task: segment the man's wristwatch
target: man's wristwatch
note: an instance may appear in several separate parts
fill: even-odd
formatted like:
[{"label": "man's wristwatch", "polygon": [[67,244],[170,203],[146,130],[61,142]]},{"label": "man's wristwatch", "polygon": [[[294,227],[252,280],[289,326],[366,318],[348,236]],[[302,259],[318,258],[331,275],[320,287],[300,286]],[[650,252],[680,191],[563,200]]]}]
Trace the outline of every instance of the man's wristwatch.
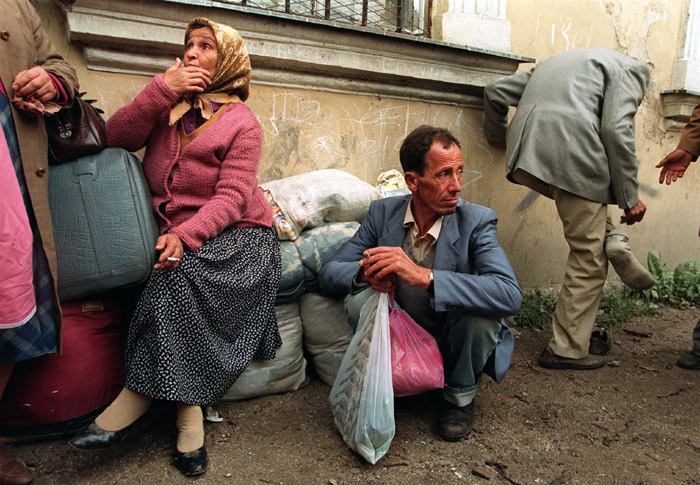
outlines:
[{"label": "man's wristwatch", "polygon": [[429,285],[427,289],[428,294],[432,296],[434,296],[434,275],[432,270],[429,275]]}]

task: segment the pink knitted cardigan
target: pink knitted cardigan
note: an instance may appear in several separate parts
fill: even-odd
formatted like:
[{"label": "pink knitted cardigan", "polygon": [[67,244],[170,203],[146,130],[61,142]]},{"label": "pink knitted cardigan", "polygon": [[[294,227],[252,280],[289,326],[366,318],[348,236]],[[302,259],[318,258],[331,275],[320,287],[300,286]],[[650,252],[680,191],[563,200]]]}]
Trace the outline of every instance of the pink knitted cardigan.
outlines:
[{"label": "pink knitted cardigan", "polygon": [[[167,85],[161,76],[157,76],[129,103],[112,115],[107,123],[107,137],[109,146],[120,147],[134,152],[146,146],[143,162],[144,172],[152,192],[153,204],[158,217],[161,234],[171,232],[179,236],[190,250],[195,251],[207,240],[219,234],[228,227],[269,227],[272,223],[271,210],[258,185],[257,172],[262,143],[262,132],[259,124],[248,107],[241,103],[231,103],[216,121],[187,145],[181,153],[178,125],[168,126],[169,109],[179,97]],[[167,187],[168,175],[177,163],[172,185]]]}]

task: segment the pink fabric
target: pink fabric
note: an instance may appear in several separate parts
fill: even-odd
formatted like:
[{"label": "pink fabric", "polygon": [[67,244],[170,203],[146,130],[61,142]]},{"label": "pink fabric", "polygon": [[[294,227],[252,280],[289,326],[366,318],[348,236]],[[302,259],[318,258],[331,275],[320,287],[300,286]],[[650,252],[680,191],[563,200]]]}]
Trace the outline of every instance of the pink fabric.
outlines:
[{"label": "pink fabric", "polygon": [[7,99],[9,99],[9,97],[5,89],[4,85],[5,84],[0,81],[0,93]]},{"label": "pink fabric", "polygon": [[59,77],[51,73],[47,72],[55,88],[57,93],[56,97],[53,102],[61,106],[65,105],[68,101],[68,97],[65,89]]},{"label": "pink fabric", "polygon": [[36,308],[33,283],[32,262],[32,244],[33,238],[26,211],[3,129],[0,126],[0,190],[3,200],[3,207],[0,213],[0,265],[3,275],[0,279],[0,329],[17,327],[25,323],[33,315]]},{"label": "pink fabric", "polygon": [[[207,240],[219,234],[227,227],[269,227],[272,223],[271,209],[258,186],[257,171],[262,145],[262,132],[259,124],[248,107],[241,103],[231,103],[217,120],[180,152],[179,125],[168,126],[169,109],[179,97],[166,85],[161,76],[157,76],[128,104],[116,112],[107,122],[108,145],[135,151],[147,146],[143,162],[144,172],[151,188],[154,207],[158,216],[161,233],[171,232],[179,236],[190,250],[196,250]],[[171,187],[167,187],[168,176],[177,164]]]}]

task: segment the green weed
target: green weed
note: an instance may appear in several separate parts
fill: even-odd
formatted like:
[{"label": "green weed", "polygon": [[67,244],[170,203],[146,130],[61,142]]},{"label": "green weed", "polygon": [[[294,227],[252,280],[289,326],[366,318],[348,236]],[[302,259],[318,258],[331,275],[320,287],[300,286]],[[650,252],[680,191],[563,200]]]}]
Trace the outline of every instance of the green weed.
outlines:
[{"label": "green weed", "polygon": [[[603,292],[596,323],[603,328],[612,328],[623,324],[635,316],[656,314],[660,304],[683,308],[691,306],[700,306],[700,263],[694,261],[686,262],[670,272],[659,256],[649,253],[647,260],[648,267],[655,280],[655,286],[648,290],[637,291],[624,287],[606,287]],[[520,311],[513,317],[518,325],[540,329],[549,328],[557,297],[555,293],[538,288],[525,296]]]},{"label": "green weed", "polygon": [[551,322],[552,313],[556,304],[556,296],[553,292],[537,288],[532,292],[525,295],[520,310],[514,317],[516,323],[520,326],[530,327],[540,329],[548,328]]},{"label": "green weed", "polygon": [[626,287],[621,287],[615,286],[604,289],[599,308],[598,314],[596,320],[597,325],[603,328],[613,328],[621,325],[625,323],[635,316],[656,314],[658,311],[658,305],[653,302],[641,299],[639,293]]},{"label": "green weed", "polygon": [[700,268],[697,261],[690,261],[680,265],[672,271],[667,271],[666,266],[659,257],[650,252],[647,259],[648,267],[655,280],[655,285],[651,289],[640,292],[643,299],[651,302],[667,304],[680,307],[686,307],[691,305],[700,306]]}]

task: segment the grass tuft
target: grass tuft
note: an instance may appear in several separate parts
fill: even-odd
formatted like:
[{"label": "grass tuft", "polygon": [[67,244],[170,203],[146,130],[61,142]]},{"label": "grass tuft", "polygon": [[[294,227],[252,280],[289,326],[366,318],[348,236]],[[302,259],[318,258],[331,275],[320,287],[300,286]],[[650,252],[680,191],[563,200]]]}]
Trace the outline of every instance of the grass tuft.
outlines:
[{"label": "grass tuft", "polygon": [[[604,289],[596,322],[602,328],[612,328],[622,325],[635,316],[656,314],[661,304],[683,308],[700,305],[700,263],[693,261],[687,262],[670,271],[657,255],[649,252],[647,260],[648,267],[655,281],[655,286],[648,290],[637,291],[624,287],[610,287]],[[519,326],[541,329],[549,328],[557,297],[555,292],[537,288],[525,296],[520,311],[513,317]]]}]

